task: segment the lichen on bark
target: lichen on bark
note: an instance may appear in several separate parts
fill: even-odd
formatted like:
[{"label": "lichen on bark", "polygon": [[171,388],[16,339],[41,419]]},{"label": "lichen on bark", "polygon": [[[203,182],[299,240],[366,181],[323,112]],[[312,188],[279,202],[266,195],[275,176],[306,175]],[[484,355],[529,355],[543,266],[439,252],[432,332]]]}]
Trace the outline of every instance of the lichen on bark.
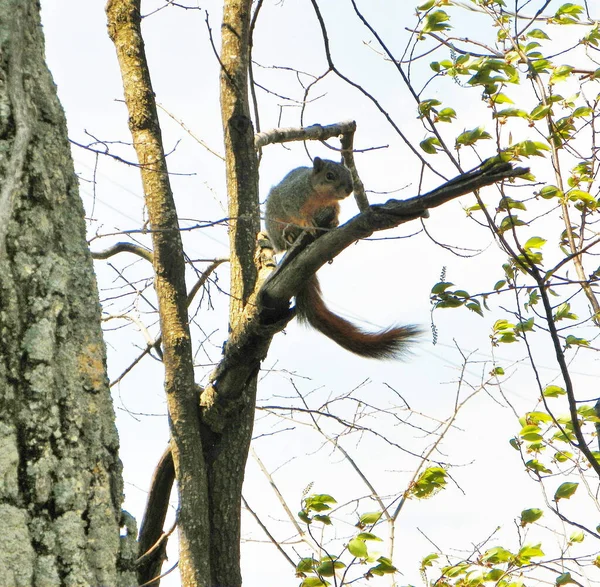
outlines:
[{"label": "lichen on bark", "polygon": [[135,584],[135,578],[121,559],[122,475],[118,452],[119,445],[106,373],[105,352],[101,334],[98,296],[91,258],[86,244],[84,214],[69,149],[65,120],[52,79],[46,67],[38,1],[32,0],[0,0],[0,217],[2,221],[0,253],[0,522],[0,574],[3,584],[16,586],[103,585]]}]

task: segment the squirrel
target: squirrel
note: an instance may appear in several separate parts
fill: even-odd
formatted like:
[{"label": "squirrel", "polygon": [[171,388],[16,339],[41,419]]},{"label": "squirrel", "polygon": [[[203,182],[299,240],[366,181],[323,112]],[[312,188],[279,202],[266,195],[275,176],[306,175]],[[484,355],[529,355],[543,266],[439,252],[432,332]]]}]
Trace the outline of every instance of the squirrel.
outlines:
[{"label": "squirrel", "polygon": [[[266,230],[276,252],[286,251],[304,231],[310,231],[316,238],[326,230],[336,228],[339,223],[339,201],[349,196],[353,190],[352,174],[343,164],[315,157],[312,167],[299,167],[289,172],[280,183],[271,189],[266,202]],[[322,298],[320,285],[317,276],[313,274],[296,294],[296,313],[300,322],[313,327],[345,349],[363,357],[381,359],[395,358],[402,354],[421,332],[419,328],[413,325],[390,327],[378,332],[366,332],[332,312],[325,304]]]}]

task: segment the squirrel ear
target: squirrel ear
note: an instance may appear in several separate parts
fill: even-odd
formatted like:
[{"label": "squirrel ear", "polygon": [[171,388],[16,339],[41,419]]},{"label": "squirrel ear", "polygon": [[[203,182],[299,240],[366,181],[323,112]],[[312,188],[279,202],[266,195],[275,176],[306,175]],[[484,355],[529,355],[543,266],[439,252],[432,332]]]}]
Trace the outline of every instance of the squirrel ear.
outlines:
[{"label": "squirrel ear", "polygon": [[313,166],[315,174],[316,173],[320,172],[323,168],[324,166],[324,162],[321,158],[317,157],[315,157],[313,161]]}]

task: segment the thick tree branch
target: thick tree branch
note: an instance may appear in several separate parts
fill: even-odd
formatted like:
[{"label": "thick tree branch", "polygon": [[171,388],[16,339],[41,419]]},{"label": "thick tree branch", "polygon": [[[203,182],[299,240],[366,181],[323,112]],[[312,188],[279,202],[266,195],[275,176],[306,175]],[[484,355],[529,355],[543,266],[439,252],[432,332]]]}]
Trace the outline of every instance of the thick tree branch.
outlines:
[{"label": "thick tree branch", "polygon": [[153,255],[152,251],[144,247],[127,242],[119,242],[104,250],[95,252],[91,252],[92,258],[99,260],[107,259],[117,254],[124,252],[128,252],[136,255],[152,263],[153,261]]},{"label": "thick tree branch", "polygon": [[[166,558],[166,540],[159,541],[165,536],[163,529],[169,505],[169,500],[175,476],[175,472],[170,445],[162,455],[155,469],[152,479],[144,516],[141,524],[138,538],[140,557],[137,562],[138,566],[138,582],[147,583],[159,575],[163,562]],[[158,587],[158,582],[150,583],[151,587]]]},{"label": "thick tree branch", "polygon": [[161,329],[164,350],[165,386],[172,440],[173,459],[178,481],[179,510],[180,564],[182,583],[190,587],[211,586],[209,547],[211,539],[208,520],[208,486],[200,432],[200,426],[187,311],[184,258],[178,222],[163,147],[155,99],[146,58],[141,28],[140,0],[109,0],[106,6],[109,34],[115,46],[121,71],[126,103],[129,115],[129,125],[140,166],[140,171],[151,225],[154,256],[155,286],[159,305]]},{"label": "thick tree branch", "polygon": [[253,290],[256,278],[256,269],[254,263],[254,254],[256,234],[260,228],[258,182],[258,164],[254,144],[254,133],[252,125],[248,97],[249,33],[252,0],[231,0],[225,3],[222,28],[222,45],[220,57],[221,68],[220,89],[222,122],[225,135],[225,154],[230,226],[231,284],[230,325],[234,329]]}]

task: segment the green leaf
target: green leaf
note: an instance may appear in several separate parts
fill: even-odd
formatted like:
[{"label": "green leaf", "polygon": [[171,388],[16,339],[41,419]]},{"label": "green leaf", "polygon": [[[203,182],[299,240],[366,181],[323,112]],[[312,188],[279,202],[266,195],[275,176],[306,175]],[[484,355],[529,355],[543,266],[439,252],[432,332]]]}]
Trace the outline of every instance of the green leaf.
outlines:
[{"label": "green leaf", "polygon": [[580,201],[584,203],[589,209],[594,210],[597,208],[598,202],[589,192],[577,189],[573,189],[567,192],[567,196],[570,201]]},{"label": "green leaf", "polygon": [[457,117],[456,112],[453,108],[447,107],[440,110],[437,114],[437,119],[442,122],[450,122]]},{"label": "green leaf", "polygon": [[450,287],[454,285],[453,283],[449,282],[438,282],[438,283],[434,285],[431,291],[431,294],[439,294],[444,292]]},{"label": "green leaf", "polygon": [[534,38],[541,39],[550,40],[550,38],[543,30],[539,29],[533,29],[528,32],[526,36],[530,38]]},{"label": "green leaf", "polygon": [[536,508],[532,508],[521,511],[521,526],[535,522],[543,516],[543,510]]},{"label": "green leaf", "polygon": [[523,427],[519,433],[520,437],[527,441],[538,441],[543,438],[540,433],[541,431],[538,425],[530,424]]},{"label": "green leaf", "polygon": [[568,65],[562,65],[553,69],[553,71],[550,77],[549,84],[555,84],[568,79],[570,75],[574,68]]},{"label": "green leaf", "polygon": [[553,398],[561,396],[566,394],[566,390],[564,388],[554,385],[548,385],[543,391],[543,396],[547,398]]},{"label": "green leaf", "polygon": [[516,108],[507,108],[502,110],[495,113],[494,118],[520,117],[526,119],[530,118],[529,117],[528,113],[524,110]]},{"label": "green leaf", "polygon": [[428,14],[425,18],[424,25],[421,32],[424,33],[447,30],[452,27],[448,24],[446,24],[450,19],[449,15],[442,10],[437,10]]},{"label": "green leaf", "polygon": [[547,240],[541,237],[532,237],[527,240],[524,246],[524,250],[528,251],[532,249],[539,249],[543,247]]},{"label": "green leaf", "polygon": [[507,216],[502,219],[498,228],[498,232],[503,233],[511,229],[514,227],[523,226],[527,224],[521,220],[517,216],[513,214],[514,215]]},{"label": "green leaf", "polygon": [[436,113],[435,107],[443,103],[436,99],[428,99],[420,102],[418,106],[419,113],[421,117],[428,116],[430,115],[432,111]]},{"label": "green leaf", "polygon": [[483,311],[482,311],[480,302],[477,300],[469,300],[465,305],[467,308],[482,317],[484,316]]},{"label": "green leaf", "polygon": [[532,318],[519,322],[515,327],[515,332],[517,333],[533,331],[534,322],[534,318],[532,316]]},{"label": "green leaf", "polygon": [[537,304],[540,299],[540,296],[537,290],[533,290],[529,295],[528,300],[524,305],[526,309],[531,307]]},{"label": "green leaf", "polygon": [[595,25],[590,31],[590,32],[583,37],[582,42],[584,44],[588,44],[597,47],[600,45],[600,27],[596,21]]},{"label": "green leaf", "polygon": [[531,120],[538,120],[542,119],[549,113],[551,109],[551,105],[540,104],[534,108],[529,115]]},{"label": "green leaf", "polygon": [[484,579],[484,574],[482,570],[478,568],[471,570],[465,575],[464,581],[465,585],[472,587],[477,587],[483,583]]},{"label": "green leaf", "polygon": [[562,319],[568,319],[577,320],[577,316],[570,311],[570,304],[566,302],[562,303],[564,304],[559,305],[554,316],[554,321],[558,321]]},{"label": "green leaf", "polygon": [[517,84],[520,80],[520,76],[519,72],[513,64],[509,62],[509,59],[500,59],[485,57],[472,60],[468,68],[476,73],[469,79],[467,83],[472,86],[484,86],[485,93],[492,95],[496,94],[500,83],[510,83]]},{"label": "green leaf", "polygon": [[514,556],[511,552],[501,547],[494,547],[484,552],[481,558],[482,562],[493,564],[500,564],[508,562],[513,560]]},{"label": "green leaf", "polygon": [[[531,57],[538,57],[541,55],[539,51],[533,51],[541,46],[540,42],[535,41],[531,41],[525,46],[524,50],[526,54]],[[519,56],[517,52],[517,54],[514,58],[518,60]]]},{"label": "green leaf", "polygon": [[457,146],[463,145],[470,146],[481,140],[492,139],[491,135],[487,132],[483,126],[480,126],[470,130],[465,131],[458,136],[455,142]]},{"label": "green leaf", "polygon": [[559,429],[552,437],[552,441],[563,442],[569,444],[576,440],[574,434],[565,430],[561,431]]},{"label": "green leaf", "polygon": [[560,575],[556,577],[555,583],[557,586],[564,585],[570,583],[574,583],[576,582],[572,580],[571,573],[567,572]]},{"label": "green leaf", "polygon": [[505,575],[505,571],[499,568],[493,568],[487,572],[484,578],[485,583],[486,582],[492,582],[496,583],[497,582]]},{"label": "green leaf", "polygon": [[357,538],[364,541],[370,540],[373,541],[377,541],[382,542],[382,539],[374,534],[367,532],[361,532],[355,537]]},{"label": "green leaf", "polygon": [[541,462],[536,459],[531,459],[524,464],[530,470],[534,471],[538,473],[552,474],[552,471],[546,467]]},{"label": "green leaf", "polygon": [[600,418],[598,418],[596,411],[594,406],[587,404],[583,404],[585,405],[580,405],[577,409],[577,413],[583,417],[585,421],[597,423],[600,422]]},{"label": "green leaf", "polygon": [[377,559],[379,564],[374,567],[371,567],[366,575],[373,574],[378,576],[382,576],[386,574],[391,574],[397,571],[396,567],[392,565],[391,560],[385,557],[381,557]]},{"label": "green leaf", "polygon": [[305,499],[310,502],[313,503],[337,503],[337,501],[331,495],[325,494],[314,494]]},{"label": "green leaf", "polygon": [[378,522],[382,515],[382,512],[372,512],[366,513],[361,515],[359,519],[359,524],[357,525],[363,526],[372,525]]},{"label": "green leaf", "polygon": [[538,411],[526,412],[524,419],[520,417],[519,422],[525,426],[528,425],[538,425],[541,423],[548,423],[552,422],[552,417],[545,412]]},{"label": "green leaf", "polygon": [[531,60],[530,64],[532,69],[539,74],[544,73],[548,73],[552,65],[550,61],[546,59],[538,59],[534,60]]},{"label": "green leaf", "polygon": [[513,145],[505,151],[512,153],[514,157],[523,157],[528,158],[534,156],[544,157],[543,151],[549,151],[550,149],[547,144],[537,141],[526,140],[521,142],[520,142]]},{"label": "green leaf", "polygon": [[514,103],[509,97],[504,94],[500,92],[499,92],[491,97],[491,101],[493,104]]},{"label": "green leaf", "polygon": [[576,482],[564,482],[559,486],[554,495],[554,501],[558,501],[561,499],[568,499],[575,493],[577,489],[579,484]]},{"label": "green leaf", "polygon": [[515,200],[507,196],[506,196],[501,199],[497,209],[500,211],[503,210],[515,209],[526,210],[525,204],[521,201]]},{"label": "green leaf", "polygon": [[354,556],[358,558],[367,558],[368,554],[367,548],[365,542],[357,538],[353,538],[348,544],[347,548],[350,553]]},{"label": "green leaf", "polygon": [[296,566],[296,573],[304,573],[313,572],[316,564],[316,561],[312,558],[308,557],[306,558],[302,558]]},{"label": "green leaf", "polygon": [[540,544],[535,545],[526,545],[521,548],[517,554],[518,558],[529,559],[535,557],[543,557],[544,553],[541,548]]},{"label": "green leaf", "polygon": [[495,292],[501,289],[507,284],[506,280],[501,280],[497,282],[496,283],[493,288]]},{"label": "green leaf", "polygon": [[329,577],[334,576],[336,569],[344,568],[346,565],[342,562],[338,560],[335,560],[329,557],[324,557],[321,562],[321,564],[317,567],[316,572],[320,575],[324,577]]},{"label": "green leaf", "polygon": [[434,6],[436,0],[428,0],[428,1],[416,7],[418,8],[416,9],[423,12],[428,10]]},{"label": "green leaf", "polygon": [[576,346],[588,346],[591,344],[588,340],[581,338],[576,337],[572,335],[568,335],[565,340],[566,345],[567,347]]},{"label": "green leaf", "polygon": [[470,564],[465,562],[463,563],[459,563],[455,565],[445,567],[441,568],[444,575],[449,578],[453,578],[465,574],[470,565]]},{"label": "green leaf", "polygon": [[562,197],[564,193],[555,186],[551,185],[547,185],[541,189],[538,193],[542,198],[546,199],[550,199],[554,197]]},{"label": "green leaf", "polygon": [[422,150],[429,154],[437,154],[440,147],[441,149],[441,145],[437,137],[433,136],[424,140],[419,143]]},{"label": "green leaf", "polygon": [[575,531],[570,535],[569,540],[572,543],[580,543],[584,541],[585,536],[583,531],[579,530]]},{"label": "green leaf", "polygon": [[420,567],[422,570],[428,567],[432,567],[433,566],[432,561],[439,559],[439,555],[435,553],[433,553],[426,556],[421,560],[421,564]]},{"label": "green leaf", "polygon": [[441,467],[429,467],[423,471],[409,489],[409,493],[419,499],[425,499],[430,497],[445,487],[447,474],[446,470]]},{"label": "green leaf", "polygon": [[321,579],[317,577],[306,577],[302,582],[299,587],[326,587],[330,585],[330,583]]},{"label": "green leaf", "polygon": [[313,517],[313,521],[322,523],[325,525],[332,525],[332,523],[330,517],[326,515],[316,515]]},{"label": "green leaf", "polygon": [[337,503],[335,499],[331,496],[327,494],[316,494],[308,496],[304,500],[304,508],[306,512],[314,511],[319,512],[326,511],[330,509],[329,503]]},{"label": "green leaf", "polygon": [[482,208],[482,206],[478,203],[477,203],[464,209],[468,216],[469,215],[470,217],[470,213],[473,211],[481,210]]},{"label": "green leaf", "polygon": [[577,22],[579,19],[579,15],[585,10],[582,6],[571,3],[565,3],[558,9],[554,16],[554,20],[555,20],[562,24],[569,24]]},{"label": "green leaf", "polygon": [[556,462],[562,463],[572,459],[573,455],[571,452],[565,451],[558,451],[553,457]]},{"label": "green leaf", "polygon": [[302,510],[303,511],[299,511],[297,515],[300,520],[308,524],[309,524],[313,521],[311,519],[306,512]]},{"label": "green leaf", "polygon": [[589,107],[585,106],[584,108],[583,106],[575,109],[572,114],[573,117],[576,118],[589,116],[593,113],[593,109]]},{"label": "green leaf", "polygon": [[511,323],[504,319],[499,319],[494,323],[493,328],[494,333],[500,333],[508,332],[514,330],[515,325]]}]

